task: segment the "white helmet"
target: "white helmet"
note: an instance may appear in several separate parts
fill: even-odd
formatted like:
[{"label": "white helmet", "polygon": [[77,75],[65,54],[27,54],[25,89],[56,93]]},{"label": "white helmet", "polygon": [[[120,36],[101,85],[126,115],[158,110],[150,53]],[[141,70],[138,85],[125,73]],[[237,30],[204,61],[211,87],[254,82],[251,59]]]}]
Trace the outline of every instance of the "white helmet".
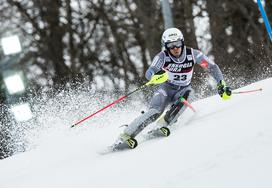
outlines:
[{"label": "white helmet", "polygon": [[182,41],[183,46],[184,44],[184,38],[182,33],[179,29],[175,28],[170,28],[165,30],[162,36],[162,46],[164,46],[167,50],[166,44],[169,43],[177,41]]}]

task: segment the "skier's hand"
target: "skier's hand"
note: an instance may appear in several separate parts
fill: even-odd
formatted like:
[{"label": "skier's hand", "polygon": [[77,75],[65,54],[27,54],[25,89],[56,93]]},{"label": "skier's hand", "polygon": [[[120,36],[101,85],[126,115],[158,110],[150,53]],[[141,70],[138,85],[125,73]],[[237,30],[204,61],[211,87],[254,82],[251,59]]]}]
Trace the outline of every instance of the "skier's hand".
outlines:
[{"label": "skier's hand", "polygon": [[147,85],[154,84],[160,84],[166,82],[168,79],[168,73],[166,71],[162,70],[153,75]]},{"label": "skier's hand", "polygon": [[231,88],[227,86],[224,80],[222,80],[217,84],[218,94],[220,95],[223,100],[227,100],[231,98],[232,92]]},{"label": "skier's hand", "polygon": [[165,73],[165,70],[161,69],[161,70],[154,74],[155,75],[161,75]]}]

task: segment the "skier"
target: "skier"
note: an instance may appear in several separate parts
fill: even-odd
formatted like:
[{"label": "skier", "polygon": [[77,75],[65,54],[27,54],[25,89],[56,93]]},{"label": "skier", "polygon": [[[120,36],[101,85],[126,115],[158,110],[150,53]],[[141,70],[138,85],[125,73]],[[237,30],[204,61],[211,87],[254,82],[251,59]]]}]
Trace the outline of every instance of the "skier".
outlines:
[{"label": "skier", "polygon": [[192,97],[191,79],[193,74],[193,69],[195,64],[199,64],[202,68],[207,69],[216,81],[219,95],[224,99],[230,99],[232,93],[230,87],[227,86],[223,78],[222,72],[217,65],[200,51],[186,46],[185,47],[183,33],[177,28],[170,28],[165,30],[162,36],[162,44],[165,49],[156,55],[153,60],[151,65],[146,72],[145,76],[149,80],[157,76],[168,77],[167,81],[161,84],[158,90],[154,94],[150,104],[149,110],[137,118],[128,125],[115,143],[115,147],[121,144],[124,144],[130,148],[135,148],[137,145],[137,141],[133,138],[149,124],[158,119],[164,111],[167,106],[171,105],[170,109],[165,114],[158,122],[157,129],[163,136],[169,136],[170,131],[167,127],[176,122],[178,118],[187,106],[183,104],[182,99],[184,99],[190,102]]}]

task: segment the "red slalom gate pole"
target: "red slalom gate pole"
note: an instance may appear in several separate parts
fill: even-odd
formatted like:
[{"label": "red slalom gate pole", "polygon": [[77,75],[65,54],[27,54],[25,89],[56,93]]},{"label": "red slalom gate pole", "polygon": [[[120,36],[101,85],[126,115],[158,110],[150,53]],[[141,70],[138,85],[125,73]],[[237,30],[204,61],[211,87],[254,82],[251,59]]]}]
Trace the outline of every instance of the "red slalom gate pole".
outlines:
[{"label": "red slalom gate pole", "polygon": [[262,88],[258,88],[260,89],[249,90],[243,91],[236,91],[238,92],[233,91],[232,94],[239,94],[250,93],[260,91],[262,91]]},{"label": "red slalom gate pole", "polygon": [[193,107],[185,98],[182,98],[180,99],[182,103],[188,107],[194,112],[196,112],[196,111]]}]

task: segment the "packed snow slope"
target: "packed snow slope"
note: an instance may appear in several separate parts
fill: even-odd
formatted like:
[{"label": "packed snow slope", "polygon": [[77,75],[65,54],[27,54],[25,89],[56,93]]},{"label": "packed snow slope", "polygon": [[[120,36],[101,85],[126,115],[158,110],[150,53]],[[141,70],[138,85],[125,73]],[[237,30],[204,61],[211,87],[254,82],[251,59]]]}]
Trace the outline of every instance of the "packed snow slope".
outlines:
[{"label": "packed snow slope", "polygon": [[139,145],[136,149],[103,155],[99,153],[114,141],[121,130],[114,122],[125,122],[130,121],[135,117],[140,114],[138,110],[117,115],[112,115],[112,120],[108,122],[108,126],[99,127],[99,120],[92,124],[92,119],[72,130],[68,127],[59,129],[49,129],[41,137],[35,148],[27,152],[21,153],[0,161],[0,188],[7,188],[91,188],[107,188],[111,187],[122,188],[182,188],[225,188],[238,187],[255,188],[259,187],[266,188],[272,188],[272,132],[271,113],[272,79],[267,79],[236,90],[239,91],[262,88],[261,92],[234,95],[230,101],[222,101],[219,96],[210,97],[203,100],[197,101],[192,104],[198,112],[194,114],[189,108],[172,128],[171,137],[148,140],[145,140],[144,133],[138,136]]}]

